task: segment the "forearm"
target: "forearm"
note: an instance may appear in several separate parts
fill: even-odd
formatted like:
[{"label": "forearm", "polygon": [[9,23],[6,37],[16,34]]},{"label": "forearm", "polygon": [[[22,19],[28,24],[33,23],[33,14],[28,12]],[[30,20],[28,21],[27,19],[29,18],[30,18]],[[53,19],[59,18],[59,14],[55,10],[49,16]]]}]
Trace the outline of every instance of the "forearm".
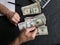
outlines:
[{"label": "forearm", "polygon": [[[13,15],[16,13],[9,10],[9,9],[0,3],[0,13],[1,13],[6,16]],[[19,38],[20,40],[19,35],[15,40],[10,43],[9,45],[19,45],[21,41],[20,42]],[[8,16],[8,18],[9,18],[9,17]]]},{"label": "forearm", "polygon": [[15,14],[11,12],[13,11],[11,11],[6,7],[2,4],[0,2],[0,13],[4,14],[6,16],[13,14]]},{"label": "forearm", "polygon": [[20,41],[19,35],[15,40],[10,43],[9,45],[21,45],[22,41]]}]

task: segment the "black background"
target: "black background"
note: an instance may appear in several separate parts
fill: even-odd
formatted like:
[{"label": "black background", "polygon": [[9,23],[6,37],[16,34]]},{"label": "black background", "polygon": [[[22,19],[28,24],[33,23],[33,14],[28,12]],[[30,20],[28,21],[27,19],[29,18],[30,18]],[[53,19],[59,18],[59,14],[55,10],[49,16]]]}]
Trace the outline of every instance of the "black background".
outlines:
[{"label": "black background", "polygon": [[[49,4],[44,8],[42,12],[44,12],[47,19],[46,23],[47,21],[47,23],[49,35],[47,36],[40,36],[36,37],[36,39],[32,41],[27,42],[21,45],[49,45],[53,44],[51,45],[55,44],[59,44],[60,42],[60,0],[51,0]],[[21,18],[21,22],[24,21],[24,16],[23,16],[20,8],[23,6],[28,5],[34,3],[32,1],[28,0],[17,0],[14,2],[21,4],[21,6],[16,6],[16,12],[18,12],[20,14]]]}]

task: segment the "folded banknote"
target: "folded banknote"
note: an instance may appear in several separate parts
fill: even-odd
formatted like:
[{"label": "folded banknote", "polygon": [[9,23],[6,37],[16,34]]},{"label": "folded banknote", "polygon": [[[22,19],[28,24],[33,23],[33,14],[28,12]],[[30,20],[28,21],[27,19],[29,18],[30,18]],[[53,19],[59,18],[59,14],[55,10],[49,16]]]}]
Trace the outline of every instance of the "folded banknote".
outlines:
[{"label": "folded banknote", "polygon": [[48,35],[48,30],[47,26],[43,25],[37,28],[37,36],[40,35]]},{"label": "folded banknote", "polygon": [[41,13],[41,7],[39,3],[35,3],[22,7],[21,8],[23,15],[26,15],[37,14]]}]

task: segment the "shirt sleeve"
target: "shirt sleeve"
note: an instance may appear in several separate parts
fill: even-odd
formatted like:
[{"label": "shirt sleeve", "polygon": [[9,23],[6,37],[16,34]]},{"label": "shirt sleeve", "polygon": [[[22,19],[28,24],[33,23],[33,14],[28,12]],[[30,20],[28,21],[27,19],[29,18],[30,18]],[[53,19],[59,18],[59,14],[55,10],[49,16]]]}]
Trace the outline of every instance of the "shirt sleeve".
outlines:
[{"label": "shirt sleeve", "polygon": [[10,10],[14,12],[15,12],[15,5],[9,3],[7,2],[11,2],[15,3],[15,0],[0,0],[1,5],[2,4]]},{"label": "shirt sleeve", "polygon": [[0,0],[0,3],[4,5],[6,2],[6,0]]}]

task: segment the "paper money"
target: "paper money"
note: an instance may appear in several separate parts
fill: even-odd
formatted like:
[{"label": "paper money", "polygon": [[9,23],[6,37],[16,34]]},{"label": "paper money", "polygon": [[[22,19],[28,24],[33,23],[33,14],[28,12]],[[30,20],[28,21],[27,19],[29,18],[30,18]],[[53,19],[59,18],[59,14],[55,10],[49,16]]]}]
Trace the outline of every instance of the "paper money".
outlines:
[{"label": "paper money", "polygon": [[[37,32],[36,36],[41,35],[48,35],[48,31],[47,26],[43,25],[38,27],[37,28]],[[21,22],[19,27],[21,32],[22,29],[26,29],[27,27],[27,25],[24,23],[23,22],[21,26]],[[28,27],[30,27],[32,26],[28,23]]]},{"label": "paper money", "polygon": [[36,25],[36,27],[38,27],[45,24],[44,23],[40,18],[34,18],[36,19],[32,20],[30,24],[33,26]]},{"label": "paper money", "polygon": [[46,18],[44,13],[42,13],[34,17],[36,18],[40,18],[44,23],[45,25],[46,23]]},{"label": "paper money", "polygon": [[41,19],[35,19],[37,20],[32,20],[28,22],[23,22],[18,24],[19,29],[22,30],[25,28],[25,29],[32,26],[36,26],[36,27],[40,26],[44,24]]},{"label": "paper money", "polygon": [[[36,15],[38,16],[31,17],[27,17],[25,18],[25,22],[30,21],[34,19],[34,20],[38,19],[41,19],[44,23],[45,25],[46,23],[46,18],[43,12],[42,14]],[[39,20],[37,20],[37,21],[38,21]]]},{"label": "paper money", "polygon": [[27,28],[26,24],[27,26],[27,23],[26,22],[22,22],[18,24],[19,29],[22,30]]},{"label": "paper money", "polygon": [[27,17],[23,19],[25,20],[25,22],[32,20],[34,17]]},{"label": "paper money", "polygon": [[24,28],[25,28],[29,27],[34,26],[38,27],[45,24],[46,23],[45,19],[45,15],[43,15],[43,13],[39,15],[34,17],[34,18],[28,21],[24,22],[18,24],[19,29],[22,30]]},{"label": "paper money", "polygon": [[[20,31],[29,27],[36,26],[37,28],[37,32],[36,36],[41,35],[48,35],[48,30],[46,25],[45,27],[46,22],[46,18],[44,14],[44,13],[41,14],[34,17],[30,17],[30,19],[28,16],[28,20],[26,17],[25,20],[27,21],[19,23],[18,26],[20,30]],[[31,18],[32,18],[32,19],[31,20]]]},{"label": "paper money", "polygon": [[28,5],[21,8],[23,15],[28,15],[41,13],[41,7],[39,3],[35,3]]},{"label": "paper money", "polygon": [[37,28],[37,36],[40,35],[48,35],[48,31],[47,26],[44,25]]}]

